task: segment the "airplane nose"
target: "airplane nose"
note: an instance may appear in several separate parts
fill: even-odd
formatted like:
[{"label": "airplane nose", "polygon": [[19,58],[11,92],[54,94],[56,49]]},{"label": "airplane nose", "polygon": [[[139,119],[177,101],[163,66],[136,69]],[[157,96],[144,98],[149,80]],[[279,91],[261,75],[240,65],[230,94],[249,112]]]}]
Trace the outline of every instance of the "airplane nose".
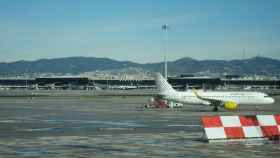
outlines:
[{"label": "airplane nose", "polygon": [[274,98],[268,98],[268,102],[271,104],[273,104],[275,102]]}]

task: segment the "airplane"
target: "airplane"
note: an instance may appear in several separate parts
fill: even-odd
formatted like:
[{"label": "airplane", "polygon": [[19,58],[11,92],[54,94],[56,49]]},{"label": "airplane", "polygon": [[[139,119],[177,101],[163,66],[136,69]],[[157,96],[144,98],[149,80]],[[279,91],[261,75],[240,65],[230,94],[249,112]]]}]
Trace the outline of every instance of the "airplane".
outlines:
[{"label": "airplane", "polygon": [[156,84],[157,89],[159,90],[159,94],[153,99],[161,105],[165,103],[166,104],[172,103],[173,106],[175,102],[175,105],[182,106],[183,104],[200,105],[204,105],[213,106],[213,111],[218,111],[218,108],[221,107],[227,110],[237,110],[238,106],[243,104],[250,105],[258,105],[273,104],[275,100],[264,93],[258,92],[243,92],[229,91],[225,92],[213,91],[194,91],[196,90],[190,91],[191,90],[185,91],[176,91],[167,81],[161,74],[157,73],[155,78]]}]

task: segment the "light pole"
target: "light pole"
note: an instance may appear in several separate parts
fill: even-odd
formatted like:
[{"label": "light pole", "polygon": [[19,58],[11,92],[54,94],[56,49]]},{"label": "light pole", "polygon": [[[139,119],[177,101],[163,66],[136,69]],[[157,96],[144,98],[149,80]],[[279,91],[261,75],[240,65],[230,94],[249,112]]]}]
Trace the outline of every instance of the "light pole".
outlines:
[{"label": "light pole", "polygon": [[25,74],[25,86],[27,91],[28,87],[28,82],[27,84],[28,80],[27,82],[28,78],[28,69],[26,67]]},{"label": "light pole", "polygon": [[167,71],[167,61],[168,45],[168,31],[170,28],[167,24],[163,24],[165,25],[162,25],[162,30],[164,34],[164,74],[166,81],[168,76]]}]

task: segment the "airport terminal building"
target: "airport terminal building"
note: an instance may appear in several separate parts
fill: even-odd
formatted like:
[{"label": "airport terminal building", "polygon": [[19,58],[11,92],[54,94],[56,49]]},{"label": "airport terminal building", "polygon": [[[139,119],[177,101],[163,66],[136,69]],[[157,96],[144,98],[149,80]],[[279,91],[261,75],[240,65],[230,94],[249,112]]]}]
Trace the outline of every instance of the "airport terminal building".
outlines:
[{"label": "airport terminal building", "polygon": [[[148,89],[155,88],[155,82],[153,79],[133,80],[107,79],[93,79],[85,77],[42,77],[44,78],[24,79],[11,78],[7,79],[0,79],[0,89],[4,90],[5,89],[42,89],[50,90],[48,89],[73,90],[80,90],[103,89]],[[174,88],[183,90],[188,88],[205,89],[280,89],[280,80],[254,80],[234,79],[222,78],[200,77],[171,77],[167,80]]]}]

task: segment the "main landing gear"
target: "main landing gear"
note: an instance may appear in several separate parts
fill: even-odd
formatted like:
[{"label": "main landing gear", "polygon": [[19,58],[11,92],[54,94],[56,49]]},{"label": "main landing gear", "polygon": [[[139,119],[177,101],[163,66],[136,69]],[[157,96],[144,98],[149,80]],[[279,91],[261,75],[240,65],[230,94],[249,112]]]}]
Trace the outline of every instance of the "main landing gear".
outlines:
[{"label": "main landing gear", "polygon": [[218,111],[218,107],[216,106],[215,105],[212,111],[217,112]]}]

